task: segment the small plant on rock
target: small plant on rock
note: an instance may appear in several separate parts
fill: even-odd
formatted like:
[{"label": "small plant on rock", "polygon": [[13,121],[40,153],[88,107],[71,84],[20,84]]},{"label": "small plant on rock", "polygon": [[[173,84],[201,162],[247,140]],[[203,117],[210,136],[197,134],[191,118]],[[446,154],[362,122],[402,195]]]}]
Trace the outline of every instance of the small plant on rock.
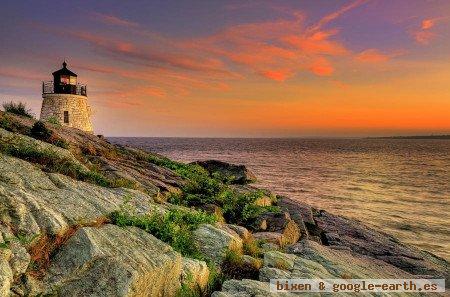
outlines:
[{"label": "small plant on rock", "polygon": [[61,126],[61,124],[59,120],[54,116],[50,117],[47,120],[47,122],[58,126]]},{"label": "small plant on rock", "polygon": [[216,222],[216,218],[213,216],[200,211],[189,211],[177,209],[171,209],[163,215],[155,211],[150,215],[138,215],[121,211],[113,212],[110,216],[111,221],[118,226],[134,226],[144,230],[170,245],[184,256],[199,259],[204,259],[200,253],[198,247],[194,241],[192,233],[200,224],[211,223]]},{"label": "small plant on rock", "polygon": [[250,262],[245,261],[242,253],[232,250],[228,250],[222,263],[221,268],[222,266],[222,271],[226,278],[231,279],[229,278],[236,279],[258,279],[259,273],[260,265],[257,260]]}]

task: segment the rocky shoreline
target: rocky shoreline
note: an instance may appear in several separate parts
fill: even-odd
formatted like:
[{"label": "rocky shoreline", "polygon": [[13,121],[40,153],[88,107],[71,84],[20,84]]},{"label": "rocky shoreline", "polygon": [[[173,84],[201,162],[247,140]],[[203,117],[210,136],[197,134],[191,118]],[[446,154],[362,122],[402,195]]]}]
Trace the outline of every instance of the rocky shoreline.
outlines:
[{"label": "rocky shoreline", "polygon": [[255,188],[250,184],[256,177],[244,167],[216,161],[210,161],[182,164],[153,153],[111,144],[106,139],[77,130],[49,123],[37,124],[35,120],[0,112],[0,296],[213,296],[217,297],[246,296],[270,296],[268,281],[272,278],[442,278],[449,279],[449,263],[438,256],[401,243],[392,236],[366,226],[361,222],[334,215],[300,202]]}]

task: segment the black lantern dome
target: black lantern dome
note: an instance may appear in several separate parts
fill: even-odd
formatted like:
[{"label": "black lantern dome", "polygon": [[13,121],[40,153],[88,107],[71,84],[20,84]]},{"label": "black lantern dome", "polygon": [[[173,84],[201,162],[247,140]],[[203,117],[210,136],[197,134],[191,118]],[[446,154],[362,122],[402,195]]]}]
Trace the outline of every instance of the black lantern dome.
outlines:
[{"label": "black lantern dome", "polygon": [[76,94],[77,76],[76,74],[71,71],[67,68],[67,64],[64,60],[63,64],[63,68],[52,73],[54,80],[54,93],[69,94]]},{"label": "black lantern dome", "polygon": [[53,77],[53,82],[43,82],[43,94],[53,93],[58,94],[70,94],[86,96],[86,85],[82,85],[77,83],[77,74],[76,74],[68,69],[66,61],[63,61],[62,68],[52,73]]}]

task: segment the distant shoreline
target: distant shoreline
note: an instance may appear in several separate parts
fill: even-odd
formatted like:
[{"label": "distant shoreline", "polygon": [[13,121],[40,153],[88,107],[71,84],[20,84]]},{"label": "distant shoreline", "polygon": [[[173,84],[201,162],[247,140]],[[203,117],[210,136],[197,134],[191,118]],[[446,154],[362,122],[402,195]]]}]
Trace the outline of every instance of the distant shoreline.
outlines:
[{"label": "distant shoreline", "polygon": [[376,139],[450,139],[450,135],[419,135],[415,136],[398,136],[380,137],[369,137],[367,138]]}]

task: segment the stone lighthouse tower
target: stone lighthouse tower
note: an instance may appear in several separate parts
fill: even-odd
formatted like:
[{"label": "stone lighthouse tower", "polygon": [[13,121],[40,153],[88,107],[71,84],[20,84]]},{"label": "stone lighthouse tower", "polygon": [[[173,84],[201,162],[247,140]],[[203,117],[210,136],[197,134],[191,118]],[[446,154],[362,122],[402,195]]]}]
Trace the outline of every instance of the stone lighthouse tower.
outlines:
[{"label": "stone lighthouse tower", "polygon": [[41,109],[40,119],[44,121],[52,119],[59,121],[62,125],[79,129],[88,132],[93,133],[93,129],[90,118],[91,114],[91,110],[88,104],[87,91],[87,86],[77,83],[77,75],[67,68],[67,63],[64,61],[60,70],[53,72],[53,81],[43,82],[42,87],[42,93],[43,101]]}]

